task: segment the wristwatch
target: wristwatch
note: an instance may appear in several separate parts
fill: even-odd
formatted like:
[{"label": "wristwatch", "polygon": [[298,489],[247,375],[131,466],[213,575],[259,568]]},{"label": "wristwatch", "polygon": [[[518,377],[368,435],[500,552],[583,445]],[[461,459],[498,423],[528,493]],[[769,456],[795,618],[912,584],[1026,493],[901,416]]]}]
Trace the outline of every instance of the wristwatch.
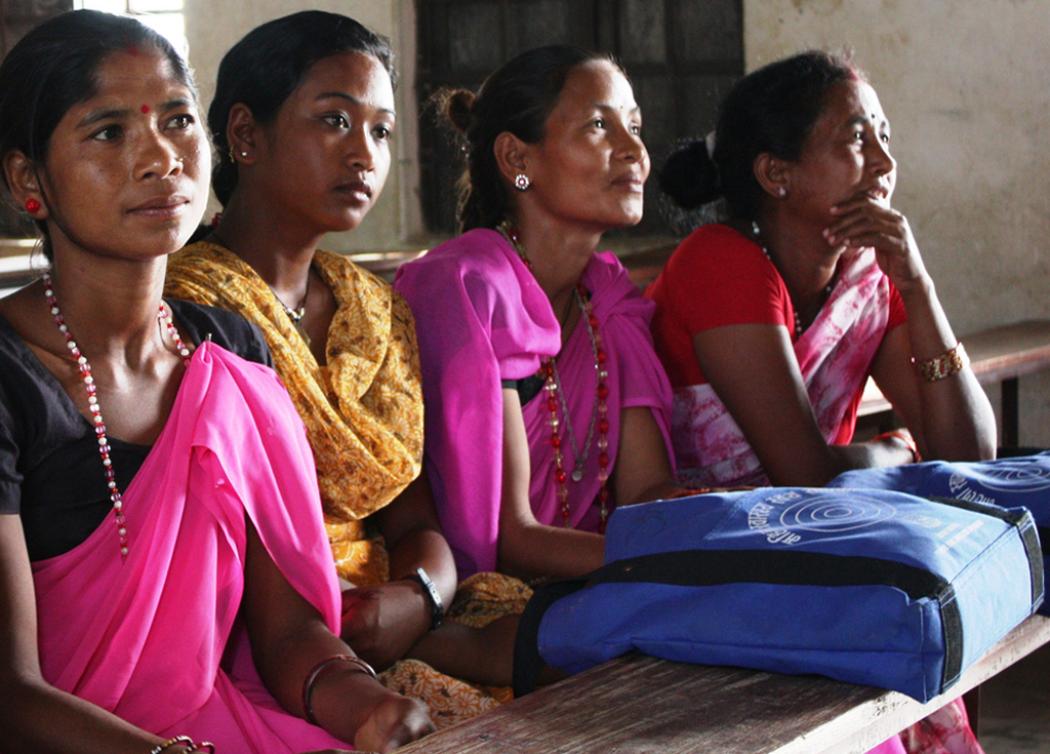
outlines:
[{"label": "wristwatch", "polygon": [[431,578],[423,567],[418,567],[415,572],[408,577],[418,582],[422,587],[425,595],[428,597],[431,604],[431,630],[440,626],[443,620],[445,609],[440,593]]}]

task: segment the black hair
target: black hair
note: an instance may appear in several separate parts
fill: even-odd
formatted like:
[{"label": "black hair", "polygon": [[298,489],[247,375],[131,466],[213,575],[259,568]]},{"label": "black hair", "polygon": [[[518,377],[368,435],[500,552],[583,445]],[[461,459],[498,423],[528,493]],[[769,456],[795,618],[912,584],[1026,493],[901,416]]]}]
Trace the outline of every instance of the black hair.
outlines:
[{"label": "black hair", "polygon": [[835,84],[852,79],[864,80],[864,76],[852,63],[848,52],[840,55],[819,51],[808,51],[770,64],[746,76],[735,84],[721,104],[714,139],[714,152],[709,156],[705,138],[686,142],[670,155],[659,174],[659,187],[682,208],[695,208],[724,197],[732,219],[755,220],[763,193],[754,175],[753,164],[758,154],[767,153],[785,160],[796,160],[800,157],[805,141],[824,108],[826,93]]},{"label": "black hair", "polygon": [[[70,108],[93,97],[97,90],[97,70],[108,55],[117,51],[155,50],[166,58],[176,79],[196,94],[192,76],[185,62],[166,38],[134,19],[90,10],[77,10],[61,14],[35,27],[14,46],[0,65],[0,157],[18,149],[36,166],[42,166],[47,156],[50,138],[58,124]],[[45,222],[35,223],[42,236],[44,253],[50,260],[51,250]],[[4,186],[9,190],[5,173]]]},{"label": "black hair", "polygon": [[507,216],[510,199],[494,155],[495,139],[503,132],[510,132],[527,143],[538,143],[543,139],[546,120],[555,106],[569,73],[578,66],[596,60],[608,61],[621,68],[610,56],[567,45],[550,45],[526,51],[506,63],[487,78],[476,94],[464,89],[439,91],[435,100],[448,121],[463,137],[467,164],[459,183],[458,219],[462,232],[478,227],[495,227]]},{"label": "black hair", "polygon": [[215,95],[208,113],[208,125],[218,154],[212,176],[212,186],[218,200],[225,206],[236,187],[238,174],[237,165],[228,157],[229,147],[226,131],[230,111],[235,104],[242,103],[250,109],[255,120],[263,124],[272,122],[282,105],[304,79],[311,67],[322,59],[345,52],[358,52],[373,56],[383,65],[396,87],[396,78],[392,51],[387,40],[350,17],[321,11],[303,11],[270,21],[253,29],[226,53],[220,64]]}]

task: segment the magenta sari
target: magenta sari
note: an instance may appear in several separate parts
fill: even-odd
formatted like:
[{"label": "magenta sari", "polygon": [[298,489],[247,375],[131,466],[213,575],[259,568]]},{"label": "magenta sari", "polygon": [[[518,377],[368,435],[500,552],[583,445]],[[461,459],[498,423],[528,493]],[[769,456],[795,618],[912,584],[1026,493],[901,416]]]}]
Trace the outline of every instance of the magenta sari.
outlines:
[{"label": "magenta sari", "polygon": [[246,633],[236,620],[243,592],[247,521],[251,520],[269,554],[292,586],[315,607],[334,633],[339,629],[339,594],[324,531],[312,456],[298,415],[273,372],[206,342],[197,349],[184,377],[167,423],[124,496],[131,551],[122,564],[111,517],[72,551],[33,564],[39,627],[39,651],[44,677],[56,687],[87,700],[161,737],[180,734],[214,742],[221,753],[279,754],[348,745],[281,709],[263,686],[252,666]]},{"label": "magenta sari", "polygon": [[[593,351],[586,327],[578,326],[562,348],[559,324],[546,295],[505,237],[493,230],[475,229],[430,251],[427,255],[400,268],[394,287],[407,301],[415,314],[423,377],[426,418],[426,463],[443,528],[455,555],[461,577],[496,568],[499,509],[502,491],[503,401],[501,382],[534,376],[543,358],[555,355],[570,415],[579,443],[583,444],[597,398]],[[621,410],[648,406],[662,432],[670,459],[670,386],[654,351],[648,327],[653,305],[642,297],[613,253],[593,255],[580,280],[589,294],[608,358],[608,454],[615,465],[619,442]],[[550,439],[549,412],[541,396],[522,407],[531,458],[530,499],[535,518],[542,524],[562,526]],[[569,526],[597,532],[600,516],[595,500],[599,489],[597,451],[593,443],[580,482],[568,481]],[[564,441],[565,468],[570,469],[576,461],[568,441]]]}]

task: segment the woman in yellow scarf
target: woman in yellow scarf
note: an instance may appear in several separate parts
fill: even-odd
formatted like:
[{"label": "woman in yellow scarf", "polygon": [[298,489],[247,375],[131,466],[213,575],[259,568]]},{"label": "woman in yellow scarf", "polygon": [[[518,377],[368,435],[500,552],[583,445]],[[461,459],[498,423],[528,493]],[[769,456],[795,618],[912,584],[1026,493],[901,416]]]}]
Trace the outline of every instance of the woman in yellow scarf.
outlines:
[{"label": "woman in yellow scarf", "polygon": [[[401,659],[445,617],[478,627],[522,608],[530,593],[519,581],[482,573],[456,591],[456,573],[450,549],[441,533],[425,476],[420,476],[423,446],[423,417],[419,364],[411,311],[388,284],[341,256],[316,248],[325,233],[356,229],[380,194],[390,166],[395,114],[392,55],[387,42],[348,17],[310,10],[272,21],[251,32],[224,56],[208,121],[219,155],[212,185],[225,210],[208,235],[173,257],[167,277],[167,295],[234,310],[261,328],[272,352],[274,364],[302,418],[315,456],[326,524],[338,573],[344,582],[343,636],[360,655],[386,670],[382,677],[386,685],[427,702],[438,727],[474,715],[497,704],[490,693],[439,673],[418,661]],[[501,657],[502,676],[487,672],[480,657],[476,681],[504,676],[510,657]]]}]

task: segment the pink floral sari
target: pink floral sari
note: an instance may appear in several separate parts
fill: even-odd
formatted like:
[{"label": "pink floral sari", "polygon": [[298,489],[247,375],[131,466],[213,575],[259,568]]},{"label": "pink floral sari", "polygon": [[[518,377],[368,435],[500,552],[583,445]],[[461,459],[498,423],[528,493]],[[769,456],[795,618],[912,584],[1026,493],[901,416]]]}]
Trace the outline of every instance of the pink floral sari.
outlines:
[{"label": "pink floral sari", "polygon": [[[813,323],[793,345],[799,367],[820,430],[828,444],[848,442],[852,439],[855,417],[851,406],[868,376],[872,360],[883,339],[889,317],[890,295],[889,281],[876,262],[874,250],[869,247],[843,259],[835,287]],[[672,420],[672,435],[676,452],[679,481],[693,487],[748,485],[760,486],[770,483],[761,464],[736,422],[709,384],[687,386],[675,390]],[[871,754],[984,754],[970,728],[961,697],[871,750]]]},{"label": "pink floral sari", "polygon": [[[793,345],[801,373],[819,427],[828,443],[849,442],[854,416],[849,409],[868,376],[871,363],[880,344],[888,322],[890,290],[888,279],[878,266],[873,249],[865,249],[843,260],[835,287],[814,321]],[[672,433],[682,484],[696,487],[768,484],[768,480],[757,457],[735,421],[709,384],[681,387],[675,391],[672,421]]]},{"label": "pink floral sari", "polygon": [[[426,256],[401,267],[394,286],[412,308],[416,321],[424,385],[426,463],[442,525],[454,553],[461,578],[497,567],[498,514],[502,492],[503,380],[519,380],[536,374],[544,357],[558,355],[557,366],[578,443],[584,444],[596,399],[594,357],[586,326],[577,327],[563,347],[560,341],[560,325],[543,290],[507,240],[495,230],[475,229],[430,251]],[[619,443],[621,410],[631,407],[650,407],[671,454],[669,427],[670,386],[654,351],[648,326],[653,304],[643,299],[614,254],[594,254],[580,280],[588,291],[608,358],[608,453],[614,465]],[[539,523],[562,526],[550,439],[549,412],[542,395],[522,407],[531,458],[530,501]],[[600,517],[594,501],[598,491],[597,449],[593,441],[580,483],[568,481],[569,526],[596,531]],[[576,459],[565,441],[565,468],[571,468]]]},{"label": "pink floral sari", "polygon": [[[167,424],[124,496],[131,551],[122,564],[110,517],[71,552],[33,563],[39,627],[39,649],[43,674],[52,685],[94,703],[147,730],[163,736],[183,734],[214,742],[223,753],[279,754],[348,745],[281,709],[263,686],[251,664],[247,636],[236,620],[243,592],[247,521],[252,522],[269,554],[292,586],[313,605],[334,632],[339,628],[339,595],[323,526],[313,462],[300,419],[273,372],[206,342],[198,348],[184,377]],[[235,669],[223,667],[224,653]]]}]

